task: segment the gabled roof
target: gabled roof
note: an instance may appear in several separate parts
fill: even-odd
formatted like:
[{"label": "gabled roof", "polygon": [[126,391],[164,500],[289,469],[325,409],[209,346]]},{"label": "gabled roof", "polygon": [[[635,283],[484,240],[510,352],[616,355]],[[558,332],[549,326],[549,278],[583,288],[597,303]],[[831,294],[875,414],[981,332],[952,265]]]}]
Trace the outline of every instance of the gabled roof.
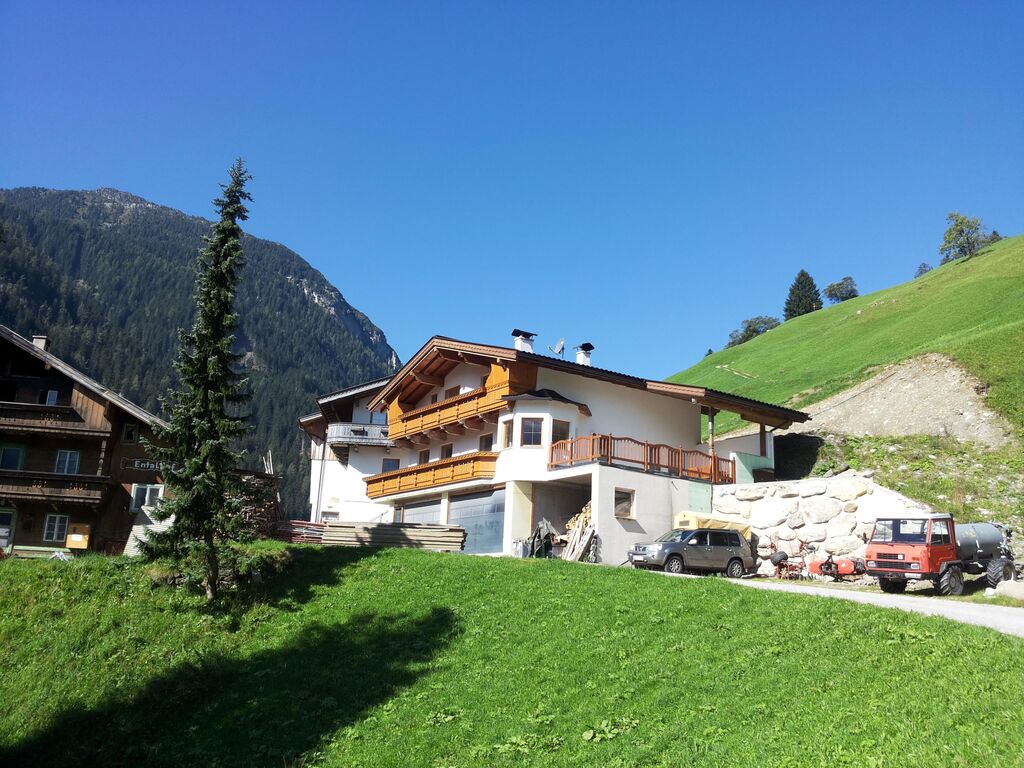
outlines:
[{"label": "gabled roof", "polygon": [[512,348],[472,343],[435,335],[397,372],[387,382],[368,404],[370,410],[378,409],[395,399],[405,387],[408,400],[413,401],[423,396],[434,386],[431,382],[442,378],[464,361],[488,366],[491,362],[526,363],[687,401],[698,404],[705,410],[724,410],[737,413],[746,420],[784,427],[794,422],[805,422],[811,418],[804,412],[704,387],[653,380]]},{"label": "gabled roof", "polygon": [[167,427],[166,422],[126,398],[122,395],[108,388],[74,368],[59,358],[35,345],[32,341],[26,339],[5,326],[0,325],[0,339],[5,340],[76,382],[83,387],[98,395],[117,407],[149,426]]},{"label": "gabled roof", "polygon": [[383,377],[381,378],[359,384],[327,394],[319,396],[317,400],[318,405],[322,405],[372,392],[383,387],[389,381],[391,377]]}]

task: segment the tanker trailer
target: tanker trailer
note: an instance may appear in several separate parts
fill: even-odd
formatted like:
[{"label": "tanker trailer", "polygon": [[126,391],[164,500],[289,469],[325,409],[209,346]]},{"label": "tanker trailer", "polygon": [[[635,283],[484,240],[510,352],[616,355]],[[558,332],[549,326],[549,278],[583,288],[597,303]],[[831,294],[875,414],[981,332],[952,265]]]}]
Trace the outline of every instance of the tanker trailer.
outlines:
[{"label": "tanker trailer", "polygon": [[989,586],[995,587],[1001,580],[1012,580],[1014,575],[1013,555],[1009,545],[1010,530],[998,524],[991,523],[955,524],[950,514],[918,513],[896,518],[879,518],[876,522],[866,551],[867,573],[878,578],[882,591],[893,593],[903,592],[910,581],[931,580],[942,595],[958,595],[963,593],[965,574],[984,575]]}]

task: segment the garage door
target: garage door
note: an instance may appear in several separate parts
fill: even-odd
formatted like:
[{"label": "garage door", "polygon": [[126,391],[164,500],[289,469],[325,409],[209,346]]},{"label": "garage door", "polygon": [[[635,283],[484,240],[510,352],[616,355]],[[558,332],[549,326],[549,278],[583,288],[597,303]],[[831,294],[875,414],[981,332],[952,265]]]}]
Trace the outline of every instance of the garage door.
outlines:
[{"label": "garage door", "polygon": [[466,553],[485,554],[502,552],[505,498],[504,488],[491,492],[451,497],[448,518],[450,524],[464,527],[467,532],[465,547]]},{"label": "garage door", "polygon": [[403,509],[402,521],[410,523],[427,523],[438,524],[440,521],[440,512],[441,506],[440,499],[431,501],[405,505]]}]

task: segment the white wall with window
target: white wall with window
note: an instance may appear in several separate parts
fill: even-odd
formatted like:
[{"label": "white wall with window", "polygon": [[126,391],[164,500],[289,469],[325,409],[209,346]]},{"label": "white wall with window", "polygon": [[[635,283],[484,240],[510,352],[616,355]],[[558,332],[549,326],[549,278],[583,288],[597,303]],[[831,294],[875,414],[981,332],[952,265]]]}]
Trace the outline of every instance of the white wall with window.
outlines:
[{"label": "white wall with window", "polygon": [[356,522],[361,521],[388,522],[392,520],[392,510],[390,505],[377,503],[368,498],[364,477],[399,468],[396,463],[407,466],[409,461],[403,462],[401,454],[393,449],[388,453],[384,447],[372,446],[349,447],[345,462],[331,448],[321,441],[313,440],[311,447],[312,453],[310,483],[310,519],[315,522],[334,521]]}]

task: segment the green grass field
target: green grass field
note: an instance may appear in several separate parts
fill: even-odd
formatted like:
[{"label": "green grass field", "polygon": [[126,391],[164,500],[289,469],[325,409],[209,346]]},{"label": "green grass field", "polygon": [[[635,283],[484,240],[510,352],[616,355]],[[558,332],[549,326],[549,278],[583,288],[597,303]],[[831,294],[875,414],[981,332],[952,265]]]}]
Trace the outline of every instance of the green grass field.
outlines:
[{"label": "green grass field", "polygon": [[96,556],[61,562],[0,561],[0,765],[295,766],[758,766],[1023,765],[1024,757],[1024,642],[988,630],[847,603],[746,589],[719,579],[669,579],[657,574],[550,561],[521,561],[394,550],[375,551],[304,547],[284,570],[251,591],[232,595],[221,610],[207,610],[198,597],[153,584],[142,564]]},{"label": "green grass field", "polygon": [[[1024,235],[1003,240],[966,261],[953,262],[937,268],[918,279],[802,316],[742,345],[713,354],[670,380],[720,389],[776,403],[786,403],[801,408],[839,392],[871,376],[874,368],[929,352],[949,354],[991,387],[986,400],[1024,435]],[[739,425],[738,419],[722,418],[722,430]]]}]

